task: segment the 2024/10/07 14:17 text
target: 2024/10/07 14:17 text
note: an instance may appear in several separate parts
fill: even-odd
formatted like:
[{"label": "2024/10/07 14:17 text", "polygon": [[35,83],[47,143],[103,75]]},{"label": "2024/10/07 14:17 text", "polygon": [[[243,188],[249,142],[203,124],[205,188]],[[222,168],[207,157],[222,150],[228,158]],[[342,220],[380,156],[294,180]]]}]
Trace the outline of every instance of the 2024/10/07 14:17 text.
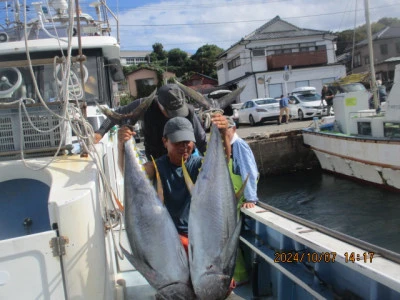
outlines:
[{"label": "2024/10/07 14:17 text", "polygon": [[[336,252],[323,252],[319,253],[315,252],[301,252],[303,253],[295,252],[275,252],[275,256],[274,261],[276,263],[300,263],[305,262],[312,263],[325,262],[327,263],[331,262],[335,262],[337,254]],[[353,263],[359,261],[366,263],[372,263],[373,258],[374,256],[374,252],[365,252],[361,253],[349,252],[345,252],[343,256],[346,263],[351,262]]]}]

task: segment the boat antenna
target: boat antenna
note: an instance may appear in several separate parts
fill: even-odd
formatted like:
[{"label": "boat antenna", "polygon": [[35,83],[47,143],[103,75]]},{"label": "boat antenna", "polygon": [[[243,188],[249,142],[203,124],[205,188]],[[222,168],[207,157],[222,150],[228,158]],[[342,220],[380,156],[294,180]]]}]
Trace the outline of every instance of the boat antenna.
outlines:
[{"label": "boat antenna", "polygon": [[374,106],[375,109],[378,110],[379,106],[377,94],[377,88],[375,75],[374,62],[373,50],[371,29],[369,15],[369,2],[368,0],[364,0],[365,15],[366,21],[366,25],[368,41],[369,54],[371,79],[371,90],[373,94]]}]

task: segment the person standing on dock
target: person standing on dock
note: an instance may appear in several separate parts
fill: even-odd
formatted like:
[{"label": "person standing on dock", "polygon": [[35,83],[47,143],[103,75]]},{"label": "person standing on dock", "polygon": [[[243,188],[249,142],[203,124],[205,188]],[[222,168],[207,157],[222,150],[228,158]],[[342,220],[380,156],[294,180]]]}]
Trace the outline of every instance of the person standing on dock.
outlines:
[{"label": "person standing on dock", "polygon": [[327,115],[330,116],[330,112],[333,105],[333,102],[334,94],[330,88],[326,85],[324,85],[321,92],[321,101],[325,100],[325,101],[327,105]]},{"label": "person standing on dock", "polygon": [[290,101],[288,97],[282,94],[279,103],[280,109],[279,122],[279,126],[281,123],[283,114],[285,114],[286,120],[286,124],[288,124],[290,118],[290,114],[288,105]]}]

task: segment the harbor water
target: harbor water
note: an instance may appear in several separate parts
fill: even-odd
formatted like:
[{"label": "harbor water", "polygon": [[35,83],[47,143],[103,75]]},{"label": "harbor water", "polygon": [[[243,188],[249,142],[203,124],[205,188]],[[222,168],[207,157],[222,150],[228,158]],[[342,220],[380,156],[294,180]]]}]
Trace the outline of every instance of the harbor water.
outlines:
[{"label": "harbor water", "polygon": [[389,250],[400,253],[400,194],[372,186],[318,171],[310,171],[270,177],[261,177],[258,184],[258,192],[260,201],[284,211],[328,228],[348,235]]}]

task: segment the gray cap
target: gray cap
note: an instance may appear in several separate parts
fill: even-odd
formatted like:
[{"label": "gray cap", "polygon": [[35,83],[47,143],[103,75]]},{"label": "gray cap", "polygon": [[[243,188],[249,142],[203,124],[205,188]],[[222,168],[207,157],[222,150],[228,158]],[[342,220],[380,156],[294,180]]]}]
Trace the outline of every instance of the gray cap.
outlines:
[{"label": "gray cap", "polygon": [[163,106],[167,113],[170,118],[179,116],[180,117],[184,117],[188,116],[189,112],[186,102],[184,92],[179,88],[177,84],[168,84],[161,87],[158,92],[158,102]]},{"label": "gray cap", "polygon": [[236,124],[231,116],[225,116],[228,122],[228,128],[236,127]]},{"label": "gray cap", "polygon": [[173,143],[175,143],[185,141],[190,141],[195,142],[194,132],[193,127],[191,123],[188,119],[181,117],[176,117],[167,121],[167,122],[164,127],[164,129],[163,136],[167,138]]}]

